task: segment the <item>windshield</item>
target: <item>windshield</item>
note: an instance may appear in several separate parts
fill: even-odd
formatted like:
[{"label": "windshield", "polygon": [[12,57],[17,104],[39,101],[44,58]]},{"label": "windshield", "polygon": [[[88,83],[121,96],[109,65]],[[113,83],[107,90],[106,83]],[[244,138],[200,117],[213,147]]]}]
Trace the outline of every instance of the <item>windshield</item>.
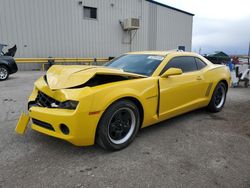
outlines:
[{"label": "windshield", "polygon": [[128,72],[145,75],[150,76],[151,76],[156,69],[162,61],[164,58],[164,56],[153,55],[137,54],[126,54],[128,55],[123,55],[111,61],[104,65],[104,66],[121,69],[126,72]]}]

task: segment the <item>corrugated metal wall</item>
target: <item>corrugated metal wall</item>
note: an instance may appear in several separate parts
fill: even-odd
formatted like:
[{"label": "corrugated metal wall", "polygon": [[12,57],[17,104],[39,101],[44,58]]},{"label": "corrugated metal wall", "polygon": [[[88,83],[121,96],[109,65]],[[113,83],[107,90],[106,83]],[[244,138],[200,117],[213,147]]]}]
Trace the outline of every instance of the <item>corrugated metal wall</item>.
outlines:
[{"label": "corrugated metal wall", "polygon": [[[140,50],[162,50],[175,48],[179,45],[185,45],[188,50],[191,50],[192,28],[192,16],[150,3],[144,0],[82,0],[83,4],[79,5],[79,0],[0,0],[0,43],[12,45],[17,44],[18,48],[17,57],[103,57],[116,56],[130,50],[130,45],[126,43],[130,36],[120,28],[119,20],[132,17],[140,18],[141,22],[141,27],[136,34],[131,47],[131,51]],[[98,20],[83,19],[83,6],[88,6],[97,7],[98,11]]]},{"label": "corrugated metal wall", "polygon": [[151,50],[156,50],[157,40],[157,5],[153,4],[149,4],[149,19],[148,24],[149,22],[148,27],[148,49]]},{"label": "corrugated metal wall", "polygon": [[193,17],[191,16],[187,16],[186,14],[178,12],[177,11],[160,6],[157,6],[157,41],[156,48],[157,50],[166,49],[175,49],[179,46],[185,46],[187,51],[191,51],[192,35],[192,25]]}]

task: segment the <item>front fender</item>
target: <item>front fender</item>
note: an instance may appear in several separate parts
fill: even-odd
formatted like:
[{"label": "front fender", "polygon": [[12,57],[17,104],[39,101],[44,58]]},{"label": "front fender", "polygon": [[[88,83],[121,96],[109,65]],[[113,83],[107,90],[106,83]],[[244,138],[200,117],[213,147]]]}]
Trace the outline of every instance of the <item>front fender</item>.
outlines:
[{"label": "front fender", "polygon": [[100,86],[95,93],[93,97],[92,107],[91,108],[91,112],[101,111],[102,113],[112,104],[116,101],[123,98],[131,97],[137,99],[141,104],[143,108],[144,114],[144,119],[143,124],[149,124],[157,113],[158,97],[158,91],[157,78],[151,78],[153,77],[150,78],[138,79],[130,81],[125,81],[117,83],[110,84],[105,86]]},{"label": "front fender", "polygon": [[[128,88],[119,89],[117,88],[113,90],[106,93],[106,92],[99,93],[94,96],[93,106],[92,107],[91,111],[104,111],[113,103],[118,100],[123,98],[130,97],[137,99],[142,105],[142,107],[145,102],[144,99],[140,95],[137,90]],[[107,94],[104,94],[105,93]]]}]

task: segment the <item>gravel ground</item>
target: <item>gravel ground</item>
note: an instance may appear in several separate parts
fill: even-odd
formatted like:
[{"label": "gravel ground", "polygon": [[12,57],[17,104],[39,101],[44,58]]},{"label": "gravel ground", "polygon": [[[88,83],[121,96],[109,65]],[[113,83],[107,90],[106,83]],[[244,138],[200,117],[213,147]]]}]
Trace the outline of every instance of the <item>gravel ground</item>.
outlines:
[{"label": "gravel ground", "polygon": [[33,87],[33,82],[44,72],[30,72],[26,71],[12,75],[9,80],[0,83],[0,187],[116,187],[238,187],[250,187],[250,89],[240,88],[230,89],[225,107],[222,112],[215,114],[209,113],[202,109],[189,113],[141,130],[133,143],[127,148],[121,151],[111,153],[103,150],[97,146],[87,147],[76,147],[68,143],[33,131],[29,129],[23,137],[18,135],[13,131],[20,113],[26,109],[28,97]]}]

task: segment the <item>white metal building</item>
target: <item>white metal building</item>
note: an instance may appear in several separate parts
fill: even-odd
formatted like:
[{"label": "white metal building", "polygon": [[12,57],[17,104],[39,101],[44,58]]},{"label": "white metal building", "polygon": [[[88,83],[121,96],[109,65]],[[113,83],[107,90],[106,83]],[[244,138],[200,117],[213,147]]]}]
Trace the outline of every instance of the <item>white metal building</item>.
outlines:
[{"label": "white metal building", "polygon": [[[151,50],[160,50],[175,49],[180,46],[184,46],[186,50],[191,51],[192,35],[192,28],[193,14],[149,0],[0,0],[0,43],[12,45],[17,44],[17,52],[16,57],[103,57],[117,56],[122,53],[130,51]],[[140,27],[136,30],[124,29],[125,25],[130,25],[127,18],[137,18],[132,20],[132,24]]]}]

